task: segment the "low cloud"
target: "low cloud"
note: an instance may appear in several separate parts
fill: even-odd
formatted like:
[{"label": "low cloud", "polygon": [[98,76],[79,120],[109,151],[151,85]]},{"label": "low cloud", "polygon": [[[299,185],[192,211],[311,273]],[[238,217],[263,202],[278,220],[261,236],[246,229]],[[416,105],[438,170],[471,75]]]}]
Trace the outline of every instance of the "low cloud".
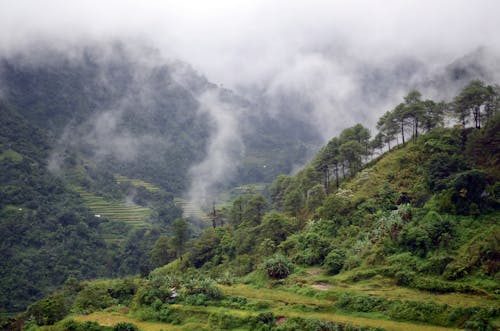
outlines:
[{"label": "low cloud", "polygon": [[201,95],[198,99],[200,104],[199,109],[200,113],[208,115],[210,121],[212,133],[209,140],[206,153],[206,158],[191,168],[189,172],[191,183],[187,196],[188,200],[197,206],[208,207],[215,201],[215,196],[219,192],[221,187],[233,179],[240,161],[244,157],[245,150],[240,133],[241,128],[239,123],[238,114],[241,110],[232,104],[227,103],[221,100],[218,92],[214,90],[209,90]]}]

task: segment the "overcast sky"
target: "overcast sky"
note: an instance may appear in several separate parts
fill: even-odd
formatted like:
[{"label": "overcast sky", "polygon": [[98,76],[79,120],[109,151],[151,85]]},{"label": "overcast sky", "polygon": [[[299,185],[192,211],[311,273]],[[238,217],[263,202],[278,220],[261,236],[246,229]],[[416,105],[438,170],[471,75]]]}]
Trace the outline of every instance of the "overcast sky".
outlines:
[{"label": "overcast sky", "polygon": [[297,58],[319,54],[341,54],[343,58],[377,61],[386,61],[395,55],[415,55],[424,61],[447,62],[484,44],[500,50],[500,18],[500,0],[361,0],[337,1],[305,0],[301,1],[285,0],[201,0],[155,1],[99,0],[72,1],[64,0],[44,1],[0,0],[0,51],[11,51],[33,40],[42,39],[55,42],[67,41],[78,43],[83,39],[130,38],[146,38],[163,51],[166,56],[187,61],[213,81],[231,87],[241,84],[258,83],[271,77],[297,62]]}]

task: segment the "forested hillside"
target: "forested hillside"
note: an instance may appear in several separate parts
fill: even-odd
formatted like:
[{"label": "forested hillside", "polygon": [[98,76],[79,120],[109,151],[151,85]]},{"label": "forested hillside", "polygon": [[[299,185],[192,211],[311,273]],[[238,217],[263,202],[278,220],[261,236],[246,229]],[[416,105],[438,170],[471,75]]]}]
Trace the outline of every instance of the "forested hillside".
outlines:
[{"label": "forested hillside", "polygon": [[[1,309],[10,312],[22,311],[30,303],[60,287],[70,275],[80,280],[101,277],[146,274],[165,259],[152,253],[156,240],[172,232],[172,222],[182,215],[180,198],[184,198],[192,180],[191,168],[208,156],[211,135],[218,130],[217,124],[199,101],[204,93],[214,94],[222,105],[229,105],[240,112],[245,125],[243,145],[236,145],[238,156],[243,161],[234,164],[234,175],[216,184],[222,190],[248,183],[269,182],[280,172],[289,172],[294,164],[302,162],[318,140],[314,135],[292,132],[289,128],[298,126],[292,118],[282,121],[251,112],[253,106],[242,98],[209,82],[184,63],[159,59],[155,51],[142,47],[135,48],[116,41],[110,45],[90,44],[69,54],[45,45],[38,45],[36,53],[24,52],[0,59],[0,99],[1,121],[0,141],[1,187],[0,211],[2,250],[2,272],[0,276]],[[203,218],[190,219],[190,237],[196,235],[207,226]]]},{"label": "forested hillside", "polygon": [[[98,162],[100,169],[152,182],[169,192],[180,195],[189,188],[188,170],[205,158],[212,133],[217,130],[217,123],[210,113],[199,108],[214,106],[205,104],[201,97],[206,93],[215,95],[219,106],[230,107],[234,113],[242,113],[240,120],[244,121],[242,150],[243,162],[235,165],[239,175],[235,177],[234,183],[239,184],[269,181],[278,173],[290,171],[293,164],[303,161],[307,153],[306,145],[319,143],[317,137],[307,131],[305,127],[299,131],[290,132],[291,127],[299,127],[293,117],[277,120],[253,110],[254,105],[232,92],[209,82],[184,63],[161,59],[155,51],[141,46],[130,46],[116,41],[110,45],[94,44],[74,50],[73,57],[43,44],[37,57],[24,53],[2,59],[0,67],[0,80],[2,84],[2,98],[30,123],[46,130],[53,139],[53,165],[57,167],[64,158],[64,151],[79,151],[86,157]],[[291,151],[279,152],[286,144],[292,147]],[[267,161],[270,165],[263,168]]]},{"label": "forested hillside", "polygon": [[251,330],[440,330],[459,328],[474,330],[493,330],[499,327],[500,226],[499,153],[500,139],[499,88],[477,80],[471,81],[448,103],[424,100],[417,90],[410,91],[401,103],[383,115],[378,122],[378,133],[372,138],[369,130],[359,124],[346,129],[330,140],[304,168],[294,175],[279,175],[269,189],[271,201],[258,194],[240,195],[227,207],[211,211],[212,226],[197,237],[189,240],[187,224],[181,219],[175,220],[172,234],[158,239],[152,251],[165,265],[152,271],[147,277],[68,283],[63,289],[32,305],[17,319],[32,329],[47,324],[51,330],[130,328],[176,330],[206,329]]}]

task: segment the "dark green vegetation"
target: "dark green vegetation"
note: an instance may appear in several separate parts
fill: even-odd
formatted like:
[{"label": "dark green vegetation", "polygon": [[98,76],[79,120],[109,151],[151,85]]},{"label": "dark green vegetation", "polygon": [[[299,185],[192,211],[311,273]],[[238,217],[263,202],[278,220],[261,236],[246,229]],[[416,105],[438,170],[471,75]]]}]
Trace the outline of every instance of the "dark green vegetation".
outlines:
[{"label": "dark green vegetation", "polygon": [[[243,135],[246,153],[241,164],[235,170],[236,178],[228,187],[257,182],[270,182],[278,173],[290,171],[293,164],[304,161],[308,150],[304,146],[318,144],[318,135],[294,132],[289,128],[297,126],[295,120],[280,121],[251,111],[254,106],[231,92],[217,87],[182,63],[164,63],[152,50],[140,50],[118,42],[108,45],[94,44],[75,51],[72,56],[38,44],[32,54],[24,53],[0,59],[0,236],[2,258],[0,262],[0,312],[17,312],[61,286],[69,276],[75,276],[78,280],[139,274],[143,275],[181,254],[183,247],[173,236],[173,222],[182,215],[176,200],[190,187],[189,168],[204,159],[210,134],[217,129],[213,120],[199,109],[198,97],[207,92],[216,94],[221,101],[237,109],[244,109],[245,131]],[[202,218],[192,219],[185,240],[199,233],[207,225]]]},{"label": "dark green vegetation", "polygon": [[[259,194],[246,194],[235,199],[229,207],[212,212],[213,226],[189,241],[186,222],[181,219],[172,222],[171,237],[159,237],[152,252],[157,265],[163,265],[143,277],[87,282],[68,280],[62,289],[31,305],[18,321],[25,321],[30,329],[45,324],[49,330],[66,330],[107,327],[63,319],[70,311],[78,321],[90,320],[86,316],[117,321],[100,325],[113,325],[119,322],[133,322],[145,330],[338,330],[361,330],[377,327],[389,330],[444,330],[448,328],[463,328],[473,330],[493,330],[499,328],[500,300],[500,203],[499,174],[500,119],[497,88],[474,80],[449,104],[438,104],[429,100],[422,101],[417,91],[410,92],[403,102],[379,121],[383,144],[370,139],[369,131],[359,125],[347,129],[328,143],[313,160],[294,176],[280,175],[269,188],[272,204]],[[396,145],[387,130],[395,122],[404,144]],[[390,143],[392,150],[370,160],[371,151]],[[442,127],[444,118],[456,116],[462,124],[451,128]],[[464,126],[471,118],[474,127]]]}]

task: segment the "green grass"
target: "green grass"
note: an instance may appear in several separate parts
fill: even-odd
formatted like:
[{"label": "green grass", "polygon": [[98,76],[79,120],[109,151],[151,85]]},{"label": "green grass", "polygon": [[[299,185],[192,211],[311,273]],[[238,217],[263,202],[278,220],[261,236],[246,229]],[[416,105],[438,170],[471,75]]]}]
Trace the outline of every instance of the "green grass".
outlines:
[{"label": "green grass", "polygon": [[447,304],[454,307],[495,307],[500,308],[500,301],[496,298],[491,297],[484,295],[460,293],[434,293],[398,286],[393,279],[388,278],[377,275],[371,278],[355,282],[350,280],[353,277],[358,273],[364,271],[361,269],[357,269],[349,271],[333,276],[329,276],[322,272],[317,272],[317,267],[309,270],[314,270],[314,274],[306,276],[295,276],[302,285],[314,289],[314,284],[329,284],[331,287],[325,291],[319,291],[317,292],[335,295],[346,293],[359,294],[379,297],[391,300],[426,301],[430,301],[443,304]]},{"label": "green grass", "polygon": [[75,316],[74,320],[81,322],[88,321],[96,322],[104,326],[113,326],[119,323],[124,322],[132,323],[136,325],[140,330],[147,331],[159,331],[161,330],[168,331],[190,330],[185,328],[191,326],[195,329],[200,326],[204,326],[205,325],[193,324],[186,324],[182,327],[164,323],[154,322],[149,322],[141,321],[137,319],[118,313],[96,312],[89,315],[83,315]]},{"label": "green grass", "polygon": [[1,153],[0,154],[0,161],[4,160],[5,159],[9,159],[15,163],[19,163],[23,161],[23,156],[15,151],[11,149],[8,149]]},{"label": "green grass", "polygon": [[277,306],[293,304],[308,305],[320,307],[327,307],[334,303],[328,300],[318,299],[284,290],[261,288],[255,288],[248,285],[238,284],[231,286],[220,286],[224,294],[230,296],[238,296],[256,300],[265,301],[269,302],[271,306]]}]

